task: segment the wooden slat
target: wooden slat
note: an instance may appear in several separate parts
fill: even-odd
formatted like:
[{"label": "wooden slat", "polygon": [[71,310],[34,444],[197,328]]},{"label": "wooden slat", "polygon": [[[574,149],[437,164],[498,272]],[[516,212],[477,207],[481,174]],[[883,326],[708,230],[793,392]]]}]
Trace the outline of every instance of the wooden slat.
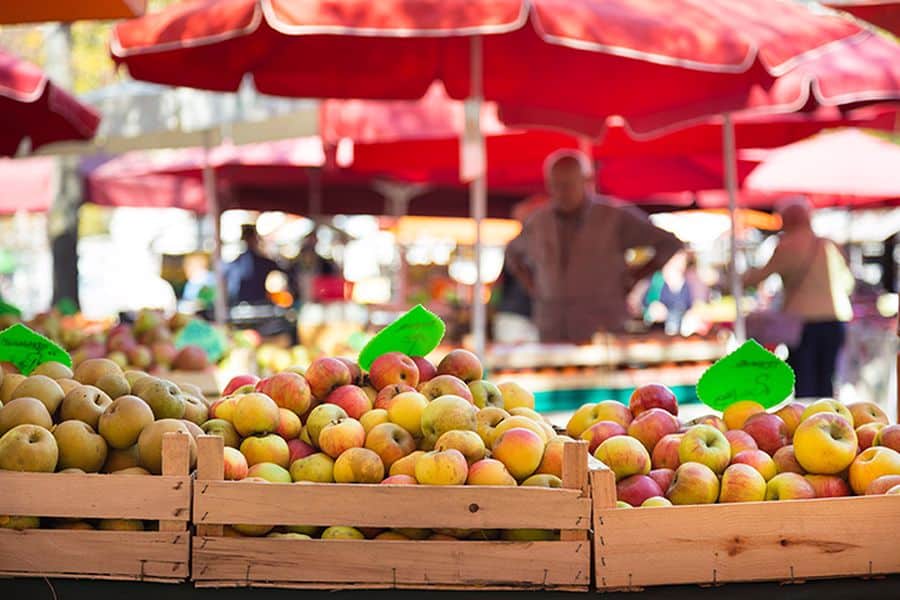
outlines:
[{"label": "wooden slat", "polygon": [[[162,475],[167,476],[188,475],[190,468],[189,434],[171,432],[164,434],[162,442]],[[190,505],[179,514],[177,519],[167,520],[160,520],[159,527],[160,532],[174,532],[187,530],[187,525],[182,518],[186,515],[190,520]]]},{"label": "wooden slat", "polygon": [[421,590],[426,587],[430,591],[496,591],[537,591],[550,589],[554,591],[577,592],[585,592],[589,590],[589,585],[573,586],[564,585],[558,586],[545,586],[524,584],[520,585],[513,583],[498,585],[493,584],[473,586],[469,585],[437,584],[429,584],[425,586],[421,584],[387,584],[383,583],[347,584],[339,582],[327,583],[256,582],[238,582],[231,580],[211,580],[194,582],[194,588],[242,588],[247,587],[275,589],[297,589],[338,591],[349,590],[382,590],[387,589],[410,590]]},{"label": "wooden slat", "polygon": [[492,542],[342,540],[296,540],[196,537],[193,546],[193,579],[198,582],[211,581],[248,585],[252,583],[277,584],[281,582],[299,587],[317,584],[329,587],[355,584],[421,587],[436,585],[471,586],[511,585],[525,587],[543,587],[588,585],[590,577],[589,544],[585,542],[536,542],[532,543]]},{"label": "wooden slat", "polygon": [[190,479],[187,475],[166,477],[133,475],[35,473],[0,471],[0,514],[58,517],[97,518],[128,518],[152,520],[171,519],[184,523],[189,520],[191,497]]},{"label": "wooden slat", "polygon": [[189,537],[187,532],[175,533],[64,530],[36,530],[0,530],[0,575],[19,575],[44,576],[53,575],[132,579],[152,579],[185,580],[189,574]]},{"label": "wooden slat", "polygon": [[580,497],[580,491],[544,488],[520,488],[493,486],[408,486],[341,484],[273,484],[197,481],[194,497],[194,524],[209,524],[253,523],[275,525],[288,524],[327,525],[342,524],[372,527],[412,527],[491,528],[588,529],[590,525],[590,499]]},{"label": "wooden slat", "polygon": [[[562,480],[564,488],[578,490],[585,499],[590,496],[588,481],[588,442],[579,440],[575,442],[568,442],[563,445]],[[583,529],[565,529],[560,532],[562,541],[586,541],[588,537],[588,530]]]},{"label": "wooden slat", "polygon": [[[197,481],[220,481],[224,479],[224,441],[221,436],[205,436],[198,438],[198,452]],[[220,525],[197,525],[197,536],[222,536],[224,527]]]},{"label": "wooden slat", "polygon": [[591,470],[590,475],[590,480],[592,489],[591,493],[595,516],[598,509],[614,508],[617,500],[614,473],[607,467],[598,461],[599,467]]},{"label": "wooden slat", "polygon": [[716,584],[725,582],[766,580],[789,581],[828,577],[863,576],[900,572],[900,554],[896,540],[900,532],[900,496],[868,496],[810,500],[633,509],[596,509],[595,514],[595,568],[597,588],[601,590],[671,584]]}]

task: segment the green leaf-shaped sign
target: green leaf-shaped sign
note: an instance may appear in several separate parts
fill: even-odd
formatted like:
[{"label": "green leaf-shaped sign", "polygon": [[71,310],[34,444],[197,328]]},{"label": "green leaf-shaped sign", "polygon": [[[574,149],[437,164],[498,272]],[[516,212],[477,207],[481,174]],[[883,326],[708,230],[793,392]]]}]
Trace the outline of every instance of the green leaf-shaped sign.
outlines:
[{"label": "green leaf-shaped sign", "polygon": [[401,352],[410,356],[424,356],[436,348],[444,336],[445,330],[445,325],[439,317],[426,309],[421,305],[417,305],[386,327],[371,339],[360,352],[359,363],[362,368],[368,370],[373,362],[381,355],[391,352]]},{"label": "green leaf-shaped sign", "polygon": [[756,401],[767,409],[782,402],[793,392],[795,380],[794,371],[782,360],[751,339],[707,369],[698,382],[697,393],[701,401],[711,408],[722,411],[733,403],[744,400]]},{"label": "green leaf-shaped sign", "polygon": [[72,363],[70,355],[62,348],[50,340],[22,324],[16,324],[0,332],[0,361],[10,362],[18,368],[21,373],[28,375],[39,365],[48,361],[55,361],[71,367]]},{"label": "green leaf-shaped sign", "polygon": [[22,314],[19,308],[11,304],[1,301],[0,302],[0,315],[12,315],[18,318],[21,318]]},{"label": "green leaf-shaped sign", "polygon": [[200,319],[193,319],[179,331],[174,341],[176,348],[183,348],[184,346],[191,345],[197,346],[203,349],[211,362],[216,362],[224,355],[226,348],[226,340],[224,334],[207,322]]}]

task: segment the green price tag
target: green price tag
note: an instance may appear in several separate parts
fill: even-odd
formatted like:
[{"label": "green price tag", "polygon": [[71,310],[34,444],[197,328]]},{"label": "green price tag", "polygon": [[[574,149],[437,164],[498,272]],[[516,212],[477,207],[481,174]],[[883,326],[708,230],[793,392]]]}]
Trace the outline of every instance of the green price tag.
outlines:
[{"label": "green price tag", "polygon": [[191,321],[179,331],[174,341],[176,348],[182,348],[189,345],[197,346],[203,349],[211,362],[216,362],[224,355],[226,348],[226,343],[225,336],[217,329],[205,321],[198,319]]},{"label": "green price tag", "polygon": [[13,315],[18,318],[21,318],[22,314],[19,308],[11,304],[1,301],[0,302],[0,315]]},{"label": "green price tag", "polygon": [[66,297],[59,300],[56,306],[60,313],[66,316],[76,315],[78,311],[78,307],[75,302],[70,298]]},{"label": "green price tag", "polygon": [[733,403],[744,400],[751,400],[757,402],[766,408],[770,408],[784,401],[793,392],[795,381],[794,371],[785,362],[752,339],[742,344],[738,349],[719,360],[706,370],[697,384],[697,394],[704,404],[714,409],[721,411]]},{"label": "green price tag", "polygon": [[71,367],[72,363],[70,355],[62,348],[50,340],[22,324],[16,324],[0,332],[0,361],[10,362],[18,368],[21,373],[28,375],[38,366],[44,362],[55,361]]},{"label": "green price tag", "polygon": [[373,362],[381,355],[391,352],[401,352],[410,356],[424,356],[436,348],[444,336],[445,330],[445,324],[439,317],[426,309],[421,305],[417,305],[390,324],[371,339],[360,352],[359,363],[362,368],[368,370]]}]

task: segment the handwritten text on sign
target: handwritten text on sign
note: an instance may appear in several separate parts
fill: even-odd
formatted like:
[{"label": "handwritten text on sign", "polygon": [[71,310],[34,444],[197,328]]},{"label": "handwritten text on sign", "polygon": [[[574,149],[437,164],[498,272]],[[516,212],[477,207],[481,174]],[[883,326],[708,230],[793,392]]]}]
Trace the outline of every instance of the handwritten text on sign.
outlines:
[{"label": "handwritten text on sign", "polygon": [[792,393],[795,380],[793,370],[783,361],[753,340],[749,340],[736,350],[718,361],[704,373],[697,385],[697,393],[703,403],[717,410],[724,410],[727,406],[742,400],[751,400],[769,408],[782,402]]}]

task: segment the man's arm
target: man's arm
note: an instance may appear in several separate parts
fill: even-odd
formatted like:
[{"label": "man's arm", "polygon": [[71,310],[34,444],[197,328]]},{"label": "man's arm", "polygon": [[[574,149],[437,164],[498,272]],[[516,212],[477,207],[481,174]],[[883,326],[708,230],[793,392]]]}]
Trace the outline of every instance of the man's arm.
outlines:
[{"label": "man's arm", "polygon": [[784,251],[781,244],[779,242],[769,260],[764,266],[757,268],[752,268],[745,272],[742,277],[743,286],[748,287],[756,286],[773,274],[782,272],[783,259]]},{"label": "man's arm", "polygon": [[644,246],[652,247],[654,251],[653,257],[643,265],[631,270],[626,286],[627,290],[631,290],[637,282],[651,275],[662,268],[684,245],[674,234],[653,225],[646,216],[637,211],[625,208],[621,210],[621,226],[620,230],[621,250]]},{"label": "man's arm", "polygon": [[527,264],[526,244],[524,238],[524,230],[507,245],[504,258],[505,263],[514,277],[518,280],[530,296],[534,297],[534,283],[532,271]]}]

